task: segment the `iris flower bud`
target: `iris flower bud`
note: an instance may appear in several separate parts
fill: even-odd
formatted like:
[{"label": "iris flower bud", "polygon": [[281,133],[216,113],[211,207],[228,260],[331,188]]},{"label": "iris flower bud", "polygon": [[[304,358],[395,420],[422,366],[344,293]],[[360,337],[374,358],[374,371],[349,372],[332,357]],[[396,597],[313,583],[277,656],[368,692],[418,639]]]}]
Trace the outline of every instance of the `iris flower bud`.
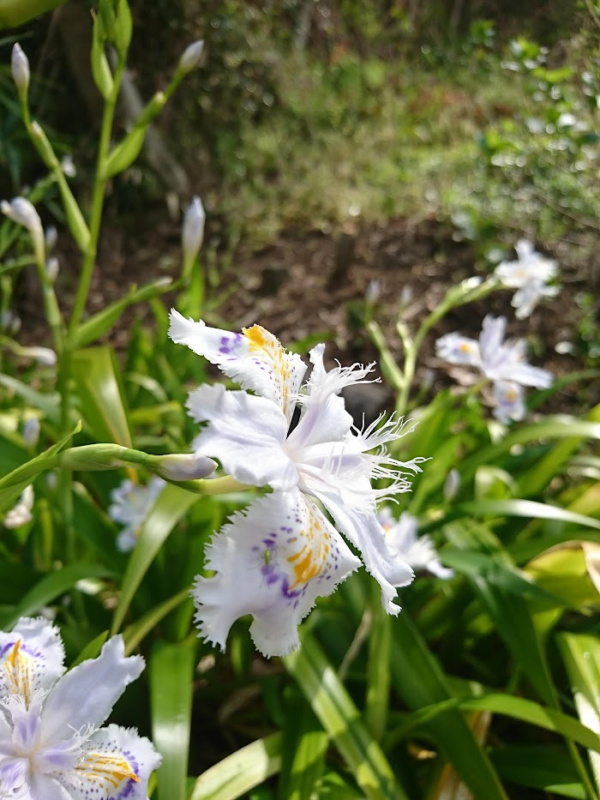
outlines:
[{"label": "iris flower bud", "polygon": [[13,79],[17,88],[19,96],[22,102],[26,102],[30,78],[30,74],[29,63],[27,57],[19,44],[15,43],[12,51],[11,62],[11,68]]},{"label": "iris flower bud", "polygon": [[185,214],[182,231],[182,246],[185,264],[195,261],[203,241],[205,221],[205,212],[201,201],[199,197],[195,196],[192,201]]},{"label": "iris flower bud", "polygon": [[185,75],[194,69],[198,64],[202,54],[204,45],[204,40],[198,40],[187,47],[184,51],[180,59],[178,67],[179,71]]}]

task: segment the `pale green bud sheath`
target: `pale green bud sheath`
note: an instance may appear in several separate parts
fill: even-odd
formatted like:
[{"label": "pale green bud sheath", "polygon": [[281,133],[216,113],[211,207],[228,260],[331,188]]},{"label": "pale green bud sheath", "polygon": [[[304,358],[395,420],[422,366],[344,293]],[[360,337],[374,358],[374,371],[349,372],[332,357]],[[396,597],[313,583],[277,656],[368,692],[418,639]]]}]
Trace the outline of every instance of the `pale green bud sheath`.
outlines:
[{"label": "pale green bud sheath", "polygon": [[184,51],[179,61],[178,67],[178,71],[184,75],[185,75],[192,71],[198,64],[202,55],[204,44],[204,40],[198,40],[187,47]]},{"label": "pale green bud sheath", "polygon": [[12,51],[11,62],[11,71],[19,96],[21,103],[26,104],[30,79],[30,72],[28,59],[18,42],[15,44]]}]

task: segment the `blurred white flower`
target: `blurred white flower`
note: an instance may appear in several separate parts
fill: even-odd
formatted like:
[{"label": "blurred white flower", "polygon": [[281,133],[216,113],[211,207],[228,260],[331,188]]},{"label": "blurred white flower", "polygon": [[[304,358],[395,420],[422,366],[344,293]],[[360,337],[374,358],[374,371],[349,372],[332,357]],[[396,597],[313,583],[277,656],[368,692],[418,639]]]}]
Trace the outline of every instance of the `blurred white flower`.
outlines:
[{"label": "blurred white flower", "polygon": [[36,416],[32,416],[27,418],[23,426],[22,438],[26,446],[29,448],[35,447],[38,441],[41,427],[39,418]]},{"label": "blurred white flower", "polygon": [[71,154],[66,154],[61,160],[60,165],[63,172],[67,177],[76,177],[77,171]]},{"label": "blurred white flower", "polygon": [[179,70],[185,74],[187,74],[197,66],[200,60],[204,46],[204,40],[197,40],[197,41],[189,45],[184,51],[179,61]]},{"label": "blurred white flower", "polygon": [[518,290],[513,297],[512,302],[517,318],[521,319],[530,315],[540,298],[556,296],[559,291],[558,287],[547,285],[558,275],[558,265],[556,261],[548,259],[536,252],[531,242],[523,238],[514,246],[519,260],[501,262],[495,270],[495,274],[505,287]]},{"label": "blurred white flower", "polygon": [[58,258],[53,256],[47,259],[46,264],[46,272],[49,279],[53,284],[58,276],[59,270],[59,263]]},{"label": "blurred white flower", "polygon": [[129,479],[124,480],[120,485],[111,492],[111,504],[108,509],[109,516],[115,521],[125,526],[118,536],[116,544],[118,549],[123,552],[127,552],[133,549],[137,541],[137,537],[154,502],[166,485],[165,481],[161,477],[153,476],[147,485],[135,484]]},{"label": "blurred white flower", "polygon": [[426,571],[442,579],[448,579],[454,576],[454,571],[443,566],[436,551],[430,536],[426,535],[418,536],[418,524],[416,519],[405,511],[397,521],[388,507],[384,507],[379,511],[378,518],[385,532],[388,543],[416,572]]},{"label": "blurred white flower", "polygon": [[30,201],[22,197],[15,197],[10,202],[3,200],[0,204],[0,210],[14,222],[26,228],[29,232],[33,243],[37,261],[41,263],[45,262],[45,249],[44,232],[40,218],[35,208]]},{"label": "blurred white flower", "polygon": [[377,280],[371,280],[368,285],[365,295],[365,302],[369,305],[374,305],[379,300],[381,293],[381,283]]},{"label": "blurred white flower", "polygon": [[205,212],[201,201],[198,196],[194,196],[185,214],[182,230],[182,247],[184,258],[187,262],[193,261],[197,256],[203,241],[205,221]]},{"label": "blurred white flower", "polygon": [[443,491],[444,497],[448,502],[452,501],[455,497],[460,487],[461,479],[459,472],[455,469],[451,469],[449,472],[445,482]]},{"label": "blurred white flower", "polygon": [[83,800],[89,798],[120,800],[146,800],[150,775],[160,764],[161,758],[149,740],[139,736],[135,730],[114,725],[102,726],[127,685],[139,676],[145,665],[141,656],[125,657],[122,636],[113,637],[104,645],[98,658],[84,661],[65,674],[64,650],[57,628],[43,618],[20,618],[11,634],[0,632],[0,744],[0,797],[28,800]]},{"label": "blurred white flower", "polygon": [[[254,502],[244,513],[237,513],[207,546],[206,567],[218,573],[212,578],[198,577],[193,591],[201,637],[224,647],[232,622],[246,613],[255,617],[250,631],[256,645],[266,656],[286,654],[299,645],[297,626],[311,609],[317,597],[329,595],[360,563],[315,502],[320,501],[339,529],[361,553],[366,567],[381,585],[383,606],[390,613],[398,613],[395,588],[410,583],[414,572],[389,546],[376,514],[377,500],[410,489],[403,470],[420,471],[420,458],[403,464],[388,455],[385,445],[403,436],[403,421],[377,421],[361,433],[356,430],[339,394],[344,387],[366,382],[372,366],[337,367],[327,372],[323,363],[324,345],[317,345],[309,355],[314,368],[301,392],[306,366],[298,355],[286,352],[272,334],[256,325],[237,334],[188,320],[173,309],[169,336],[206,358],[252,393],[226,390],[222,385],[202,386],[190,395],[187,406],[195,421],[208,423],[193,444],[197,454],[214,456],[234,479],[246,485],[270,487],[275,491]],[[372,478],[390,479],[388,488],[373,489]],[[288,434],[296,405],[302,410],[298,425]]]},{"label": "blurred white flower", "polygon": [[31,512],[34,504],[34,494],[33,487],[30,483],[24,490],[15,506],[6,513],[3,523],[4,527],[10,529],[16,529],[28,523],[32,520],[32,516]]},{"label": "blurred white flower", "polygon": [[47,366],[55,366],[57,362],[57,357],[55,352],[49,348],[38,346],[27,347],[19,346],[18,351],[18,355],[35,359],[40,365]]},{"label": "blurred white flower", "polygon": [[0,330],[6,331],[10,335],[14,335],[20,330],[22,322],[19,316],[11,310],[7,309],[0,314]]},{"label": "blurred white flower", "polygon": [[57,238],[57,230],[55,226],[49,225],[45,230],[44,236],[45,242],[45,247],[47,254],[53,249],[56,244]]},{"label": "blurred white flower", "polygon": [[11,70],[13,79],[17,88],[20,99],[24,102],[26,100],[30,78],[30,71],[28,59],[21,47],[19,43],[15,43],[13,47],[11,59]]},{"label": "blurred white flower", "polygon": [[494,415],[502,422],[522,419],[525,411],[521,386],[548,388],[554,379],[549,371],[528,365],[525,360],[526,346],[525,340],[504,341],[506,322],[506,318],[487,315],[484,320],[479,341],[466,338],[456,333],[450,333],[440,338],[436,343],[437,356],[453,364],[478,367],[484,375],[494,383],[495,408]]}]

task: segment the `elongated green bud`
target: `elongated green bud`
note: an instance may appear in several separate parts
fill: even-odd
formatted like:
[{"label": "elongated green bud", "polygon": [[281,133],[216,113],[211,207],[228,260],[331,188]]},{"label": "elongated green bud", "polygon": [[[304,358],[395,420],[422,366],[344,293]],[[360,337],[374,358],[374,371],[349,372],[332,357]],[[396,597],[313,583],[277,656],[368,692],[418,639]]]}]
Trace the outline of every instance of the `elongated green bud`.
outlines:
[{"label": "elongated green bud", "polygon": [[215,471],[217,464],[212,459],[205,457],[192,454],[171,454],[173,455],[158,456],[151,467],[154,472],[165,479],[172,481],[182,481],[202,479],[207,477]]}]

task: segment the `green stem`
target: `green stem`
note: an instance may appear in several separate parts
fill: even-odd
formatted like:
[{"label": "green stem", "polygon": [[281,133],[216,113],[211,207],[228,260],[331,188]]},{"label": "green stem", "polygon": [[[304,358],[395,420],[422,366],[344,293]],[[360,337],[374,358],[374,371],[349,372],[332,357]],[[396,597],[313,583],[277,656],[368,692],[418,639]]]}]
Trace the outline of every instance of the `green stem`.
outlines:
[{"label": "green stem", "polygon": [[125,63],[124,58],[120,57],[115,71],[113,91],[111,95],[106,101],[104,106],[100,139],[99,144],[90,218],[90,233],[88,245],[84,253],[81,272],[75,300],[69,325],[69,341],[73,339],[75,335],[86,305],[96,258],[107,180],[104,176],[104,166],[109,150],[114,114]]},{"label": "green stem", "polygon": [[403,381],[398,393],[396,405],[396,411],[400,416],[404,416],[408,410],[409,398],[416,370],[417,358],[425,337],[431,329],[435,325],[453,308],[483,298],[500,286],[495,278],[491,278],[478,286],[466,290],[461,294],[457,294],[457,286],[450,289],[446,296],[437,308],[426,317],[417,332],[412,343],[408,342],[403,331],[398,331],[405,345],[405,361]]},{"label": "green stem", "polygon": [[[0,480],[0,490],[10,488],[33,479],[43,471],[58,468],[70,471],[92,471],[118,469],[126,465],[140,466],[162,476],[163,457],[150,454],[111,443],[79,446],[66,449],[60,453],[31,461],[16,469]],[[169,482],[193,493],[205,495],[216,495],[247,490],[254,487],[241,483],[230,476],[218,478],[177,481],[164,478]],[[170,455],[165,457],[171,463],[174,457]]]}]

